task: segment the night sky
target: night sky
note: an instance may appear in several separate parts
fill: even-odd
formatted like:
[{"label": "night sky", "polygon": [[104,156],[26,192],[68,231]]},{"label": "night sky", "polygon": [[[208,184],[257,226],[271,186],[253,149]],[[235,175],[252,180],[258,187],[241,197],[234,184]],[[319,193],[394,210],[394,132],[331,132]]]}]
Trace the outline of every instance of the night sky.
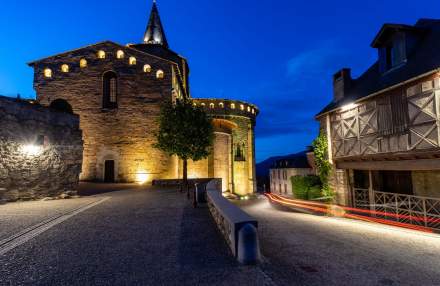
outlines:
[{"label": "night sky", "polygon": [[[159,11],[171,49],[186,57],[189,61],[191,70],[190,83],[193,97],[207,97],[241,99],[258,105],[262,111],[257,122],[257,162],[270,156],[294,153],[302,150],[317,136],[317,126],[313,116],[332,99],[331,75],[343,67],[351,67],[353,75],[357,76],[376,60],[377,54],[369,45],[383,23],[395,23],[414,24],[418,18],[440,18],[440,1],[392,1],[388,0],[362,1],[307,1],[281,0],[277,1],[241,0],[158,0]],[[0,11],[0,94],[9,96],[36,97],[32,87],[33,73],[27,62],[105,40],[111,40],[121,44],[141,42],[151,7],[151,0],[102,1],[98,0],[87,0],[63,1],[43,0],[35,1],[25,0],[21,1],[3,1]]]}]

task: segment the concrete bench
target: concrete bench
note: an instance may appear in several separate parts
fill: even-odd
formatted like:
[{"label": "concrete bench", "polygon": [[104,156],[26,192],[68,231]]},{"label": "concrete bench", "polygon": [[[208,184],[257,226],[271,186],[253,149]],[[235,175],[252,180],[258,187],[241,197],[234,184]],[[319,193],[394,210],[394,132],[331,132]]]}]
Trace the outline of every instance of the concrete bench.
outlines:
[{"label": "concrete bench", "polygon": [[256,264],[260,259],[260,253],[257,230],[258,226],[257,220],[252,217],[223,197],[223,196],[220,190],[213,190],[211,189],[206,191],[206,195],[209,209],[220,231],[226,240],[233,254],[241,264]]}]

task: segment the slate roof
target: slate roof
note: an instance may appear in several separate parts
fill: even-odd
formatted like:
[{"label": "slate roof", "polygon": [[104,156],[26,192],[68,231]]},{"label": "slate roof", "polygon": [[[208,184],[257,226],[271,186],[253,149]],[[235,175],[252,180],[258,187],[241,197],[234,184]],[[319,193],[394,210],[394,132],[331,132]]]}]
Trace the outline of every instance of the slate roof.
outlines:
[{"label": "slate roof", "polygon": [[404,65],[395,68],[382,74],[379,70],[378,60],[360,76],[356,79],[352,80],[350,88],[342,100],[334,101],[330,103],[315,116],[318,117],[337,108],[349,103],[356,101],[387,88],[398,84],[416,77],[436,70],[440,68],[440,20],[432,19],[421,19],[413,26],[390,24],[385,24],[380,31],[371,45],[375,46],[385,31],[392,29],[410,29],[419,35],[419,39],[411,53],[407,54],[407,61]]},{"label": "slate roof", "polygon": [[281,157],[275,161],[272,167],[273,168],[311,168],[307,159],[307,151],[303,151],[301,152]]},{"label": "slate roof", "polygon": [[161,21],[157,7],[156,3],[154,0],[149,20],[144,37],[144,43],[149,44],[161,45],[166,48],[168,48],[168,44],[163,27]]}]

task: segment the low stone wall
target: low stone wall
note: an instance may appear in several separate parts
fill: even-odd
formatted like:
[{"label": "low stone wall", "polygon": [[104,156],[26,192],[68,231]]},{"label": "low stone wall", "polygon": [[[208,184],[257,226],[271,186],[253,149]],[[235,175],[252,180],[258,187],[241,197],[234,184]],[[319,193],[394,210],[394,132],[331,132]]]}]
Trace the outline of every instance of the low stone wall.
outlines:
[{"label": "low stone wall", "polygon": [[208,190],[206,195],[209,209],[211,214],[219,229],[222,235],[225,239],[233,254],[241,264],[254,264],[258,262],[260,258],[260,253],[257,230],[258,224],[257,220],[250,216],[238,207],[223,197],[221,192],[218,190]]},{"label": "low stone wall", "polygon": [[13,201],[19,199],[36,199],[51,196],[57,196],[65,192],[75,193],[78,183],[81,170],[83,149],[82,134],[79,128],[79,117],[75,115],[56,111],[28,102],[0,96],[0,201]]},{"label": "low stone wall", "polygon": [[[202,178],[198,179],[188,179],[189,184],[190,186],[198,184],[206,184],[211,183],[211,186],[214,182],[216,187],[217,188],[221,190],[222,186],[222,180],[220,179],[206,178]],[[180,186],[184,180],[180,179],[162,179],[160,180],[153,180],[152,184],[155,186]]]}]

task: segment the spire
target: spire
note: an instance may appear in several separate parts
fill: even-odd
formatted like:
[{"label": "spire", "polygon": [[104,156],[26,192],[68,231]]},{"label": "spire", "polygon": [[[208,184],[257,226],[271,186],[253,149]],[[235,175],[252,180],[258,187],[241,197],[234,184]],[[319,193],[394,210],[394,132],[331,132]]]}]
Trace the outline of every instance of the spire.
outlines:
[{"label": "spire", "polygon": [[168,44],[160,18],[156,3],[156,0],[153,0],[153,4],[148,24],[144,37],[144,43],[147,44],[156,44],[161,45],[166,48],[168,48]]}]

